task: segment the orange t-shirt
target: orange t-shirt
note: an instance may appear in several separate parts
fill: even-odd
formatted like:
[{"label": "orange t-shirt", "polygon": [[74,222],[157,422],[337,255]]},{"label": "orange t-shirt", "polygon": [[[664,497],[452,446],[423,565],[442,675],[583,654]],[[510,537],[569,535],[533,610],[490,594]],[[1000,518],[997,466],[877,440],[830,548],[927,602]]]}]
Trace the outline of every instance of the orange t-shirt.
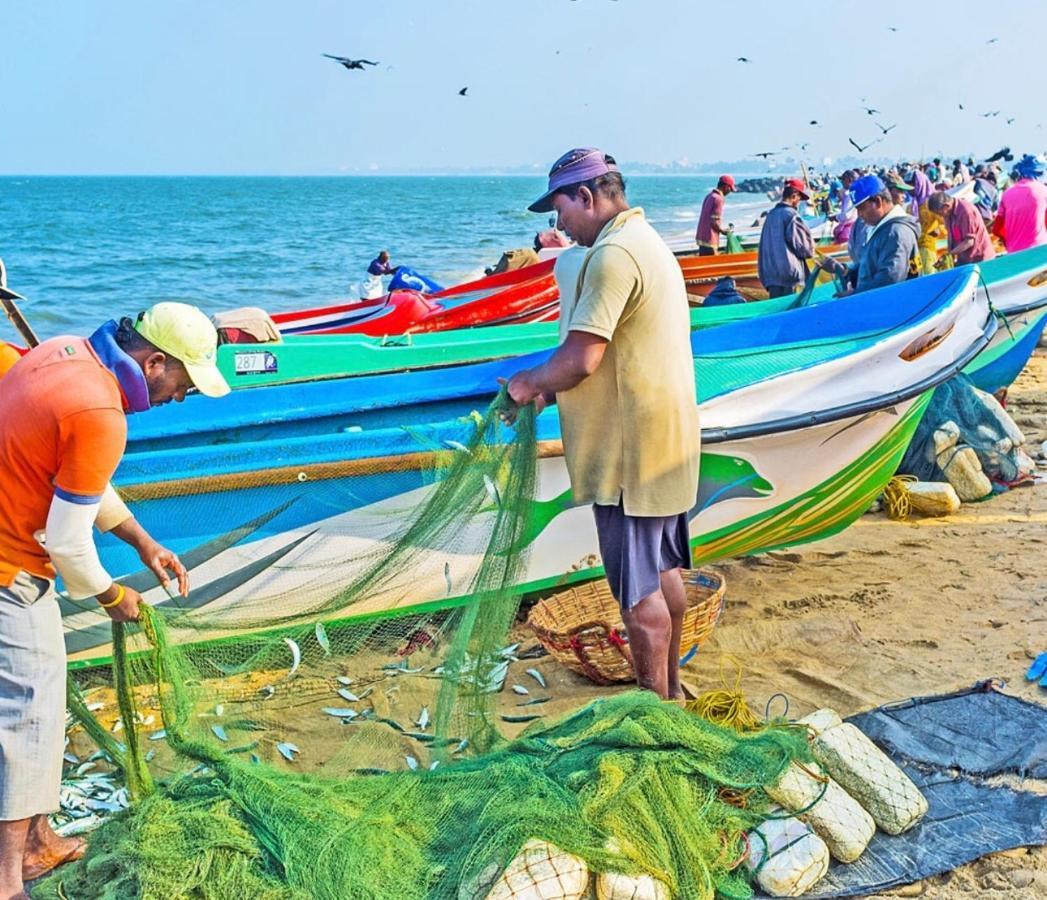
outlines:
[{"label": "orange t-shirt", "polygon": [[75,503],[98,503],[123,454],[128,434],[121,390],[116,377],[101,363],[86,338],[58,337],[40,344],[16,363],[0,380],[0,585],[10,585],[20,570],[53,580],[56,573],[40,540],[54,495]]}]

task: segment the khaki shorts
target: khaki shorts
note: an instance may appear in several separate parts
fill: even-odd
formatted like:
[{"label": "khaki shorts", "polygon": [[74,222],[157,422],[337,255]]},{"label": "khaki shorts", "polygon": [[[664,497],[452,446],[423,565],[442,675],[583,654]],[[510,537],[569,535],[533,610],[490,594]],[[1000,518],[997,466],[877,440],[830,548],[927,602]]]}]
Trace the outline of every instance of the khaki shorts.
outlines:
[{"label": "khaki shorts", "polygon": [[53,582],[21,571],[9,587],[0,586],[0,821],[14,821],[58,810],[65,731],[66,658],[61,615]]}]

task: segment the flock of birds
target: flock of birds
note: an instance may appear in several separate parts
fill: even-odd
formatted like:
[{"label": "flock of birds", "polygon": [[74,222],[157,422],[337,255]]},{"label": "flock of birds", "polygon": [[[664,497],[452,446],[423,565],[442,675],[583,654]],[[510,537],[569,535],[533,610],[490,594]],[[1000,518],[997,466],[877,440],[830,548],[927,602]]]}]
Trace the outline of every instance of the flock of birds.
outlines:
[{"label": "flock of birds", "polygon": [[[849,135],[848,142],[860,155],[883,141],[888,133],[897,128],[897,124],[885,125],[874,118],[873,122],[880,131],[880,136],[867,143],[860,143]],[[806,142],[793,146],[787,146],[775,151],[763,151],[751,155],[765,160],[784,152],[795,149],[805,151],[808,145]],[[882,115],[879,109],[866,105],[867,98],[861,98],[862,108],[869,117]],[[979,114],[984,118],[994,118],[1003,114],[1000,109]],[[738,56],[735,61],[742,64],[751,64],[754,60],[745,56]],[[997,36],[984,41],[987,46],[1000,42]],[[813,118],[808,125],[815,127],[821,127],[820,122]],[[1011,125],[1016,121],[1016,117],[1005,117],[1006,124]],[[893,26],[886,26],[890,32],[898,32],[900,28]],[[958,102],[959,111],[965,111],[964,103]],[[1038,129],[1043,125],[1037,125]]]},{"label": "flock of birds", "polygon": [[[848,142],[860,155],[883,141],[888,133],[897,128],[897,124],[885,125],[874,118],[873,122],[880,131],[880,136],[869,142],[863,144],[848,135]],[[364,71],[366,66],[378,66],[379,62],[365,59],[355,59],[324,53],[323,56],[336,62],[347,70],[357,70]],[[801,143],[794,146],[787,146],[775,151],[763,151],[751,155],[766,160],[781,153],[796,149],[806,151],[809,143]],[[866,98],[861,98],[862,107],[870,118],[881,114],[880,110],[866,105]],[[994,118],[1003,114],[1000,109],[979,114],[984,118]],[[748,56],[738,56],[735,61],[742,64],[749,64],[753,62]],[[457,92],[459,96],[467,96],[468,86],[464,86]],[[994,37],[985,41],[986,45],[998,44],[999,38]],[[822,127],[817,119],[812,119],[808,124],[813,127]],[[1016,121],[1016,117],[1006,117],[1005,122],[1009,126]],[[890,32],[899,32],[898,28],[894,26],[886,26]],[[965,111],[965,106],[961,101],[958,105],[960,111]],[[1037,125],[1037,129],[1043,126]]]}]

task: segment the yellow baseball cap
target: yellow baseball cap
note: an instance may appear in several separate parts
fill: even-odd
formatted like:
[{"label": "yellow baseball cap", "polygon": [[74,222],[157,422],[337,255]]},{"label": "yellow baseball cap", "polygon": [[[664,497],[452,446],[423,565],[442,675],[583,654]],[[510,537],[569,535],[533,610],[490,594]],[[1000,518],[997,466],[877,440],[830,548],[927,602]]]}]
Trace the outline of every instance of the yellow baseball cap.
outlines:
[{"label": "yellow baseball cap", "polygon": [[230,387],[217,367],[217,332],[211,320],[195,306],[178,302],[166,301],[154,305],[139,315],[135,328],[140,335],[160,350],[179,360],[183,364],[195,387],[204,395],[215,398],[224,396],[230,392]]}]

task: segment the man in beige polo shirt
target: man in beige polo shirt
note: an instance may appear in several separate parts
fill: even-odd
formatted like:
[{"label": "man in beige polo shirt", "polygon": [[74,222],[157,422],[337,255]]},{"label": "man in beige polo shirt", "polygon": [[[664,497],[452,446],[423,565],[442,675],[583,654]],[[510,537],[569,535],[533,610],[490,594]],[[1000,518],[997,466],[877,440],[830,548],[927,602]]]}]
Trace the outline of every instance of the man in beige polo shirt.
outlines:
[{"label": "man in beige polo shirt", "polygon": [[517,404],[558,405],[565,455],[575,503],[592,503],[604,566],[612,591],[621,605],[639,685],[667,698],[681,697],[678,666],[682,621],[687,603],[680,570],[691,566],[687,513],[696,502],[700,441],[687,297],[681,271],[671,252],[645,219],[642,209],[628,207],[622,177],[613,158],[594,148],[569,151],[552,166],[546,193],[528,208],[538,213],[556,209],[559,227],[588,252],[569,251],[558,260],[555,272],[561,295],[560,346],[543,365],[516,373],[508,382],[509,395]]}]

